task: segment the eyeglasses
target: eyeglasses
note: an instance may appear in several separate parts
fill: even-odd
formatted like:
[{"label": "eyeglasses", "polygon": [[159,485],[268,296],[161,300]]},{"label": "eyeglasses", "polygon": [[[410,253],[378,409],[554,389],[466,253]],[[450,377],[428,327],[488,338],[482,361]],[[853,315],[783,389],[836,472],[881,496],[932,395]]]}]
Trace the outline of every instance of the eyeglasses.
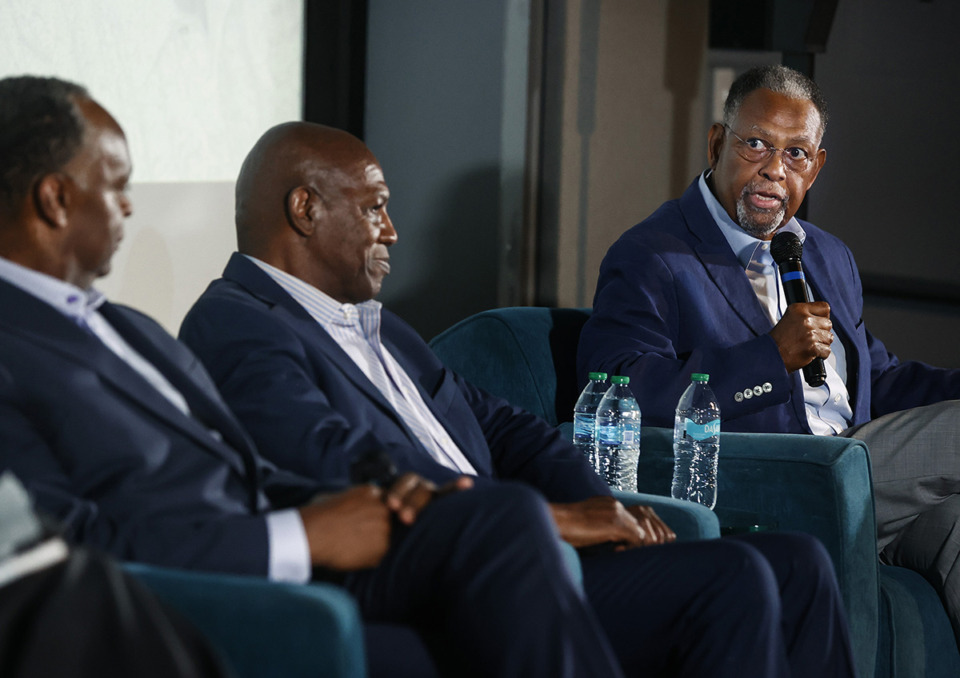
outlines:
[{"label": "eyeglasses", "polygon": [[780,153],[785,168],[797,173],[802,173],[809,169],[813,159],[810,153],[804,149],[796,146],[784,148],[775,147],[763,140],[755,137],[744,139],[737,134],[727,124],[722,125],[739,141],[734,146],[737,153],[744,159],[752,163],[758,163],[766,161],[776,152]]}]

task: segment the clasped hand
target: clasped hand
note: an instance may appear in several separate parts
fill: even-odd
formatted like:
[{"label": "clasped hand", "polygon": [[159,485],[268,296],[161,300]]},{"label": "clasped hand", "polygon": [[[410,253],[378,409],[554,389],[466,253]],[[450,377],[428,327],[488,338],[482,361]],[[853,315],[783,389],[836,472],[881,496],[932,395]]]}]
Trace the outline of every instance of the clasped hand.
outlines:
[{"label": "clasped hand", "polygon": [[307,537],[312,565],[334,570],[349,571],[375,567],[387,552],[390,542],[391,516],[406,526],[413,524],[422,510],[436,497],[473,487],[473,479],[463,476],[438,489],[431,481],[411,473],[406,473],[398,478],[389,488],[384,489],[372,484],[358,485],[337,494],[319,496],[311,503],[299,509]]}]

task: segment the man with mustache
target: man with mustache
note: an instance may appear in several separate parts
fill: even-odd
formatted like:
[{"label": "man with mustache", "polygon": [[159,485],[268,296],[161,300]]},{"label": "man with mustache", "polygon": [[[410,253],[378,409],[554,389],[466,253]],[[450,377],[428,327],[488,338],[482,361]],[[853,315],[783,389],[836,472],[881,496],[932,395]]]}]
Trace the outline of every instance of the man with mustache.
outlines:
[{"label": "man with mustache", "polygon": [[[960,640],[960,542],[949,537],[960,523],[960,463],[957,457],[960,370],[939,369],[917,362],[900,362],[863,325],[861,281],[851,252],[837,237],[793,217],[823,166],[827,152],[820,146],[828,117],[823,97],[815,82],[782,65],[750,69],[733,83],[725,104],[723,120],[711,126],[708,139],[709,167],[678,200],[667,202],[646,220],[625,232],[609,250],[601,265],[592,314],[580,335],[578,374],[599,370],[628,375],[647,424],[671,428],[677,401],[693,372],[706,372],[719,401],[725,431],[780,432],[850,436],[866,441],[871,453],[878,531],[878,550],[883,561],[916,569],[937,587]],[[788,304],[769,247],[774,235],[793,231],[803,242],[803,266],[813,302]],[[816,358],[825,360],[826,382],[810,387],[799,371]]]}]

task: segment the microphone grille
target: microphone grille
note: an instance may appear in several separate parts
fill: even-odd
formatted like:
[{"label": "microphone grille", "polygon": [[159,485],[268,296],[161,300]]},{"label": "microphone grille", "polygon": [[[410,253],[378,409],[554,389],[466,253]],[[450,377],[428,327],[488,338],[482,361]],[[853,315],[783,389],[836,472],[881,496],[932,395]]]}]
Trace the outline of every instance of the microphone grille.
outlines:
[{"label": "microphone grille", "polygon": [[778,264],[792,260],[800,261],[802,257],[803,244],[795,233],[787,231],[781,231],[774,236],[771,242],[771,254],[774,260]]}]

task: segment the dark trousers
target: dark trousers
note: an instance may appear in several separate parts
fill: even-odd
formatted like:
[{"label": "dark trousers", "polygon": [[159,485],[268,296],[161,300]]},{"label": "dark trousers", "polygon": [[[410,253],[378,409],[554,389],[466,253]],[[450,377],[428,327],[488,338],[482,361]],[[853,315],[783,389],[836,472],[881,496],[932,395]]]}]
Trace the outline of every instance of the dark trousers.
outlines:
[{"label": "dark trousers", "polygon": [[212,650],[196,631],[173,613],[166,610],[140,585],[107,559],[83,550],[76,550],[64,561],[0,587],[0,676],[17,678],[102,678],[135,676],[139,678],[223,678],[226,672]]},{"label": "dark trousers", "polygon": [[562,562],[558,538],[546,505],[537,493],[518,484],[504,483],[449,495],[428,505],[412,528],[401,530],[393,547],[377,569],[350,574],[342,583],[357,599],[366,621],[410,624],[420,633],[441,675],[453,676],[573,678],[583,676],[621,677],[617,661],[589,604]]},{"label": "dark trousers", "polygon": [[[587,604],[562,564],[555,530],[545,505],[532,490],[503,483],[445,497],[426,509],[414,527],[405,531],[379,568],[349,576],[344,584],[356,596],[367,621],[410,624],[420,632],[442,676],[621,676],[617,662],[627,676],[835,677],[855,675],[843,609],[830,559],[818,541],[805,535],[765,534],[589,555],[582,557]],[[375,638],[369,650],[401,657],[410,650],[385,634]],[[372,664],[389,666],[382,655]]]},{"label": "dark trousers", "polygon": [[586,557],[582,561],[586,592],[628,676],[701,676],[743,678],[766,676],[830,678],[855,675],[844,610],[830,558],[818,540],[802,534],[764,533],[707,541],[679,543]]}]

